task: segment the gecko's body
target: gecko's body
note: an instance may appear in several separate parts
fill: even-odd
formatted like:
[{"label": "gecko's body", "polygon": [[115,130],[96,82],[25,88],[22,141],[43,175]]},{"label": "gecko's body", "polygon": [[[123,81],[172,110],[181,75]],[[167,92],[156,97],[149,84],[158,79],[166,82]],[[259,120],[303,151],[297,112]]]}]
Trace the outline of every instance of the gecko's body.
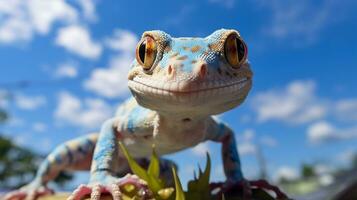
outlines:
[{"label": "gecko's body", "polygon": [[[134,97],[129,99],[119,107],[116,116],[104,123],[99,134],[93,134],[70,141],[56,148],[41,165],[33,182],[19,190],[9,194],[6,199],[21,199],[25,197],[34,197],[47,192],[45,184],[56,176],[61,170],[91,170],[90,184],[81,186],[72,194],[71,199],[79,199],[83,196],[91,193],[92,199],[98,199],[101,193],[106,191],[111,193],[115,199],[119,199],[120,193],[118,186],[128,181],[135,183],[141,188],[142,182],[132,176],[119,177],[118,173],[122,175],[128,172],[127,162],[119,151],[118,146],[118,141],[122,141],[132,156],[138,159],[147,158],[151,153],[152,145],[155,144],[156,150],[159,155],[163,155],[176,152],[196,145],[205,141],[210,140],[222,143],[222,154],[224,170],[228,180],[235,182],[244,181],[234,137],[232,130],[223,123],[218,121],[210,116],[235,108],[244,101],[252,85],[252,74],[247,59],[247,48],[237,31],[220,29],[206,38],[174,38],[161,31],[150,31],[144,33],[138,45],[136,57],[128,76],[128,85]],[[170,161],[162,160],[163,175],[168,172]]]}]

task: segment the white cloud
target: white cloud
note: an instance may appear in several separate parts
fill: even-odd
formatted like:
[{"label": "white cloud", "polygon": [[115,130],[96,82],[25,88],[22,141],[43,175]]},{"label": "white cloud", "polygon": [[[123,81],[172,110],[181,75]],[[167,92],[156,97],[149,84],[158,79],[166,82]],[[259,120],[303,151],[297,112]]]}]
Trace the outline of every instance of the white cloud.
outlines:
[{"label": "white cloud", "polygon": [[40,145],[39,145],[41,149],[41,151],[48,152],[52,150],[53,144],[52,140],[49,138],[43,138],[43,136],[39,142],[40,142]]},{"label": "white cloud", "polygon": [[95,1],[96,0],[78,0],[78,2],[81,7],[82,8],[84,17],[89,20],[93,21],[97,20],[96,12]]},{"label": "white cloud", "polygon": [[47,125],[43,123],[39,122],[37,122],[33,124],[33,130],[37,132],[45,132],[47,129]]},{"label": "white cloud", "polygon": [[311,143],[320,143],[333,141],[340,140],[353,139],[357,139],[357,127],[352,127],[343,129],[334,127],[333,125],[325,121],[320,121],[313,124],[308,127],[307,134],[308,138]]},{"label": "white cloud", "polygon": [[335,107],[335,112],[338,119],[349,121],[357,121],[357,99],[353,98],[349,99],[344,99],[337,101]]},{"label": "white cloud", "polygon": [[284,88],[278,90],[274,89],[259,93],[253,98],[253,108],[257,113],[258,117],[258,121],[263,122],[270,120],[278,120],[286,122],[295,124],[299,124],[308,122],[319,119],[323,117],[327,114],[327,108],[326,104],[322,99],[318,99],[315,94],[315,83],[312,81],[294,81],[289,84]]},{"label": "white cloud", "polygon": [[255,137],[255,131],[252,129],[247,129],[243,132],[242,136],[244,137],[241,139],[248,141],[250,141],[254,139]]},{"label": "white cloud", "polygon": [[[99,95],[109,98],[113,98],[127,95],[129,91],[127,85],[127,75],[134,57],[136,42],[134,42],[134,38],[137,38],[136,35],[128,31],[118,30],[114,33],[113,39],[106,39],[106,44],[110,46],[110,47],[119,51],[117,55],[111,58],[108,68],[99,68],[94,70],[88,80],[83,83],[85,88],[94,92]],[[119,42],[123,42],[125,44],[130,46],[122,46]],[[131,38],[126,42],[124,42],[125,38]]]},{"label": "white cloud", "polygon": [[283,166],[279,168],[278,169],[275,173],[273,179],[276,183],[277,182],[282,179],[289,180],[293,180],[298,178],[299,176],[299,175],[296,169],[291,167],[285,166]]},{"label": "white cloud", "polygon": [[76,21],[77,17],[77,11],[63,0],[50,0],[52,1],[44,0],[31,0],[28,4],[29,14],[33,24],[35,28],[38,32],[43,34],[48,33],[53,23],[58,20],[59,21],[72,22]]},{"label": "white cloud", "polygon": [[194,155],[201,156],[206,156],[206,153],[209,152],[209,146],[207,142],[203,143],[201,143],[197,145],[193,148],[191,150]]},{"label": "white cloud", "polygon": [[274,147],[277,145],[277,141],[273,138],[267,135],[263,136],[255,137],[256,133],[253,129],[246,129],[242,134],[238,134],[236,138],[238,151],[240,155],[244,156],[245,155],[255,155],[257,154],[259,149],[258,142],[263,145],[267,147]]},{"label": "white cloud", "polygon": [[34,110],[46,104],[46,98],[43,96],[36,96],[30,97],[32,96],[26,96],[22,94],[19,94],[15,96],[15,102],[18,107],[25,110]]},{"label": "white cloud", "polygon": [[129,90],[127,86],[127,75],[129,71],[132,60],[132,56],[124,55],[120,55],[112,60],[109,68],[99,68],[94,70],[88,80],[83,83],[85,88],[94,92],[99,95],[110,98],[116,98],[114,97],[124,96],[128,94]]},{"label": "white cloud", "polygon": [[256,146],[253,141],[255,137],[255,131],[251,129],[246,129],[241,135],[237,135],[237,146],[239,154],[243,156],[246,155],[248,155],[255,154],[257,149]]},{"label": "white cloud", "polygon": [[55,72],[55,77],[60,78],[74,78],[78,76],[78,71],[76,66],[72,63],[64,63],[60,65],[59,66]]},{"label": "white cloud", "polygon": [[329,140],[334,139],[334,135],[336,131],[334,127],[328,123],[321,121],[323,122],[318,122],[314,124],[311,125],[308,129],[307,134],[308,132],[308,137],[310,141],[315,143],[318,142],[325,140]]},{"label": "white cloud", "polygon": [[10,1],[4,0],[0,0],[0,14],[2,23],[0,23],[0,43],[10,43],[22,41],[28,41],[32,39],[34,34],[48,34],[52,27],[55,22],[67,23],[73,23],[77,21],[77,17],[78,13],[71,5],[67,3],[63,0],[26,0],[28,1],[16,0]]},{"label": "white cloud", "polygon": [[[268,1],[258,0],[262,6],[262,9],[271,13],[270,23],[264,28],[264,32],[271,36],[281,39],[290,39],[290,42],[299,45],[310,43],[318,39],[319,33],[326,27],[335,21],[337,17],[335,10],[338,5],[339,1],[322,1],[318,4],[314,4],[307,0],[296,1],[290,0],[284,1],[276,0]],[[334,20],[330,19],[334,18]]]},{"label": "white cloud", "polygon": [[125,52],[132,53],[135,51],[136,46],[138,42],[138,37],[133,33],[127,30],[117,29],[116,29],[111,37],[106,39],[105,42],[106,45],[110,48],[114,50]]},{"label": "white cloud", "polygon": [[25,40],[26,41],[31,39],[33,34],[33,31],[31,26],[24,21],[23,21],[19,19],[10,19],[3,22],[3,23],[0,27],[0,43],[9,43],[16,42],[21,40]]},{"label": "white cloud", "polygon": [[23,146],[28,145],[29,137],[29,135],[27,134],[17,134],[19,135],[12,136],[14,143],[20,146]]},{"label": "white cloud", "polygon": [[255,154],[257,150],[255,145],[254,144],[249,142],[244,142],[246,143],[242,143],[238,144],[238,150],[239,154],[243,156],[244,155],[250,155]]},{"label": "white cloud", "polygon": [[26,124],[24,119],[19,118],[15,117],[12,116],[7,123],[10,127],[21,127],[25,125]]},{"label": "white cloud", "polygon": [[84,128],[92,128],[100,126],[102,122],[103,122],[111,116],[113,112],[111,106],[107,105],[103,100],[99,99],[86,99],[82,101],[68,92],[61,92],[58,96],[58,103],[57,107],[55,111],[55,117],[59,120],[73,125],[80,126]]},{"label": "white cloud", "polygon": [[95,59],[99,57],[101,55],[102,51],[102,47],[100,43],[93,41],[88,30],[84,27],[80,25],[69,25],[71,26],[64,27],[60,29],[56,38],[56,44],[63,47],[68,50],[68,51],[83,57],[91,59]]},{"label": "white cloud", "polygon": [[261,144],[265,145],[269,147],[276,147],[278,144],[277,140],[275,138],[268,136],[262,136],[260,139]]}]

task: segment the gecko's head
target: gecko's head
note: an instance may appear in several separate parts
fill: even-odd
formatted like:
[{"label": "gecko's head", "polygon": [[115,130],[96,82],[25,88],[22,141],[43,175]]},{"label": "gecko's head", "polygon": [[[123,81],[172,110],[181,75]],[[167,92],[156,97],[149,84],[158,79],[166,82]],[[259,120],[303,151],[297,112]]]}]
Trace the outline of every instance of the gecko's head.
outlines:
[{"label": "gecko's head", "polygon": [[151,31],[145,32],[137,46],[136,53],[136,59],[133,63],[128,76],[129,81],[128,85],[134,96],[139,104],[150,109],[165,112],[176,113],[199,114],[209,114],[209,115],[221,113],[231,109],[241,104],[247,96],[252,84],[252,73],[247,58],[247,47],[240,35],[238,31],[221,29],[216,31],[205,38],[173,38],[169,35],[161,31]]}]

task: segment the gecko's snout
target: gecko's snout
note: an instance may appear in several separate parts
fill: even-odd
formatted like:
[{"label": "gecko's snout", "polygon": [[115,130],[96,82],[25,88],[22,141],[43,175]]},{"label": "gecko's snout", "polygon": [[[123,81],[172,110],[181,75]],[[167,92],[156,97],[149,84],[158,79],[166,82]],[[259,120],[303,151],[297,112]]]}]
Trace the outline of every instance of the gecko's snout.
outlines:
[{"label": "gecko's snout", "polygon": [[[204,79],[208,73],[208,67],[206,62],[202,61],[198,61],[192,64],[191,70],[188,71],[190,77],[194,78],[192,79],[198,79],[196,78],[203,79]],[[167,71],[167,77],[170,79],[175,79],[177,74],[183,74],[179,72],[181,71],[185,71],[185,67],[182,64],[178,63],[172,63],[168,65],[166,69]]]},{"label": "gecko's snout", "polygon": [[195,65],[194,70],[193,72],[195,76],[201,79],[205,78],[207,74],[208,70],[207,68],[207,64],[205,62],[201,61],[199,63],[198,61]]}]

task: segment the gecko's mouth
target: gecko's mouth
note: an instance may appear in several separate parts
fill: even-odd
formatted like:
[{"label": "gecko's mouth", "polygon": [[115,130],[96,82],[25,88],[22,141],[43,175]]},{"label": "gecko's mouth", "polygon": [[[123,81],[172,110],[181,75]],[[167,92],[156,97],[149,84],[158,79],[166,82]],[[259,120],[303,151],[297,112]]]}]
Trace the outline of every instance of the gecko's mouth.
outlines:
[{"label": "gecko's mouth", "polygon": [[174,82],[154,81],[139,77],[135,77],[131,80],[129,80],[128,85],[136,100],[141,106],[154,110],[171,113],[184,113],[185,115],[195,115],[218,114],[234,108],[242,103],[246,97],[252,85],[252,79],[247,77],[224,82],[225,81],[203,81],[187,80],[179,82]]},{"label": "gecko's mouth", "polygon": [[196,98],[202,96],[206,97],[225,94],[239,91],[245,86],[251,84],[251,78],[246,77],[236,80],[228,82],[221,81],[199,82],[188,81],[176,82],[155,81],[145,78],[134,77],[133,80],[129,80],[128,84],[129,88],[135,91],[135,92],[142,93],[164,98],[167,97],[180,97],[184,98],[189,96],[193,96]]}]

